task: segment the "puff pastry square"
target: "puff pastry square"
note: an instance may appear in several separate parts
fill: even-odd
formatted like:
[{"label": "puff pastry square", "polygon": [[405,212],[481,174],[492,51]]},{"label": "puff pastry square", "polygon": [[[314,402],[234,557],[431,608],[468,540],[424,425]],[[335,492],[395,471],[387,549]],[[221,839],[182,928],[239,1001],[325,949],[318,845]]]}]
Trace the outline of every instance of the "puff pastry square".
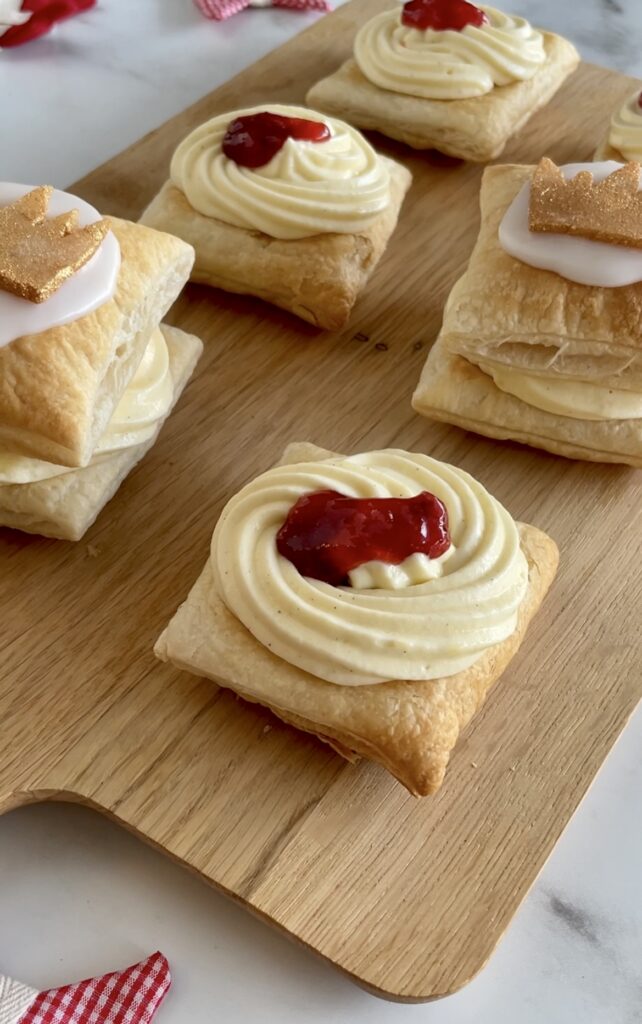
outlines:
[{"label": "puff pastry square", "polygon": [[173,233],[189,242],[197,253],[191,280],[231,292],[254,295],[291,312],[316,326],[331,330],[338,330],[347,323],[354,303],[380,259],[395,228],[404,197],[411,183],[411,172],[394,161],[388,159],[391,175],[391,203],[368,229],[358,234],[329,234],[294,240],[277,240],[263,233],[229,225],[195,211],[181,190],[168,181],[142,215],[141,223]]},{"label": "puff pastry square", "polygon": [[[341,752],[353,752],[384,765],[414,796],[433,794],[442,783],[449,758],[460,733],[483,702],[492,684],[497,680],[519,648],[527,628],[555,575],[558,558],[556,544],[545,534],[530,525],[518,524],[522,547],[529,565],[529,586],[519,611],[518,628],[509,639],[488,649],[472,667],[448,678],[421,682],[396,681],[356,687],[335,685],[317,678],[282,660],[257,641],[226,607],[217,592],[209,560],[186,600],[156,643],[156,656],[178,667],[209,678],[246,699],[268,707],[281,719],[330,743]],[[332,457],[331,453],[305,443],[289,446],[283,461],[297,462]]]},{"label": "puff pastry square", "polygon": [[[81,538],[133,468],[154,444],[164,421],[171,412],[171,408],[161,421],[155,434],[143,444],[122,450],[93,464],[50,479],[27,484],[0,484],[0,525],[53,538],[76,541]],[[194,336],[164,324],[161,328],[168,347],[174,390],[173,406],[180,396],[190,377],[202,352],[202,342]]]},{"label": "puff pastry square", "polygon": [[413,406],[421,414],[496,438],[520,441],[567,457],[642,466],[642,420],[581,420],[540,410],[499,389],[492,378],[478,368],[477,361],[510,366],[553,379],[583,380],[623,389],[642,388],[642,284],[610,289],[589,287],[572,282],[555,273],[534,268],[508,255],[499,245],[498,228],[506,210],[534,168],[526,166],[504,165],[486,169],[481,183],[481,229],[466,272],[454,286],[447,301],[441,333],[430,352],[413,399]]},{"label": "puff pastry square", "polygon": [[436,149],[451,156],[477,162],[489,161],[500,155],[510,137],[516,133],[536,111],[547,104],[569,74],[578,66],[579,56],[573,45],[561,36],[545,32],[543,36],[548,60],[530,80],[499,87],[480,97],[446,101],[413,97],[379,88],[363,75],[354,59],[349,59],[332,75],[316,83],[307,94],[306,103],[314,109],[342,118],[358,128],[375,130],[417,149]]},{"label": "puff pastry square", "polygon": [[0,349],[0,448],[67,466],[86,466],[125,388],[135,372],[151,334],[188,279],[194,256],[192,248],[181,240],[127,221],[110,218],[111,226],[121,248],[121,264],[116,292],[111,300],[81,319],[32,335],[26,335]]}]

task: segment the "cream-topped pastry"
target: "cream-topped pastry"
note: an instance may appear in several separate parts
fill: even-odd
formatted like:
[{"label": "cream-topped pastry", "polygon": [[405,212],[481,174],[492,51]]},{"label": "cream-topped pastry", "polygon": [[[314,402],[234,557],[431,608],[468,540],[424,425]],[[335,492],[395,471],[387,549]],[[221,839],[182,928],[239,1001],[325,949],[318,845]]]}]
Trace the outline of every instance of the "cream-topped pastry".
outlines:
[{"label": "cream-topped pastry", "polygon": [[[390,202],[390,176],[388,164],[374,150],[361,134],[343,122],[318,115],[306,108],[278,105],[251,108],[216,117],[197,128],[180,144],[172,159],[170,173],[172,181],[186,196],[192,207],[200,213],[238,227],[260,231],[277,239],[298,239],[321,233],[355,233],[369,227]],[[277,152],[264,165],[246,166],[224,153],[224,141],[230,125],[243,119],[248,120],[264,113],[321,124],[328,132],[319,142],[288,136]],[[249,126],[245,131],[246,138],[251,130]]]},{"label": "cream-topped pastry", "polygon": [[[440,786],[456,739],[517,650],[555,572],[558,555],[553,541],[534,527],[514,522],[507,510],[467,473],[421,454],[392,449],[344,457],[306,444],[291,444],[278,465],[248,484],[226,504],[213,535],[210,555],[198,580],[155,645],[157,657],[228,687],[247,700],[266,706],[286,722],[319,736],[344,755],[354,752],[383,765],[417,796],[432,793]],[[353,572],[366,571],[366,589],[355,586]],[[401,587],[385,567],[402,570]]]},{"label": "cream-topped pastry", "polygon": [[509,139],[535,111],[547,103],[580,59],[574,47],[563,38],[532,26],[523,18],[463,0],[409,0],[373,17],[362,25],[355,36],[354,55],[334,73],[312,86],[305,102],[326,114],[341,117],[362,129],[374,129],[417,149],[436,149],[451,156],[483,162],[498,157]]},{"label": "cream-topped pastry", "polygon": [[0,448],[0,525],[62,539],[78,540],[154,441],[194,368],[202,348],[200,340],[159,322],[188,278],[194,251],[181,240],[117,218],[105,219],[76,197],[44,187],[0,185],[0,337]]},{"label": "cream-topped pastry", "polygon": [[642,108],[641,104],[642,94],[638,88],[635,93],[627,98],[620,108],[615,111],[612,116],[608,134],[608,145],[626,160],[642,162]]},{"label": "cream-topped pastry", "polygon": [[[517,611],[527,586],[527,570],[515,524],[504,508],[474,479],[462,471],[423,455],[387,450],[352,457],[278,467],[255,479],[228,503],[221,516],[212,540],[212,564],[220,593],[226,605],[259,641],[287,662],[330,682],[341,685],[366,685],[396,678],[429,679],[452,675],[473,664],[486,648],[507,638],[515,629]],[[426,490],[446,506],[453,551],[440,565],[441,575],[400,589],[384,585],[366,590],[334,585],[306,577],[277,549],[277,535],[294,503],[303,495],[330,490],[356,498],[407,498]]]},{"label": "cream-topped pastry", "polygon": [[[109,231],[90,260],[44,302],[35,303],[0,289],[0,348],[25,335],[36,334],[79,319],[103,305],[113,297],[116,287],[120,265],[120,248],[113,231]],[[75,208],[78,212],[78,223],[80,227],[98,222],[101,216],[96,209],[81,199],[59,190],[52,190],[48,204],[48,217],[60,217]],[[0,182],[0,208],[6,207],[31,192],[33,187],[15,183]]]},{"label": "cream-topped pastry", "polygon": [[[153,436],[160,421],[164,418],[171,407],[174,395],[174,387],[170,368],[168,347],[161,329],[156,329],[149,341],[137,370],[121,398],[104,433],[96,445],[90,465],[105,455],[127,448],[142,444]],[[6,452],[0,451],[0,483],[29,483],[50,478],[74,471],[73,467],[61,466],[41,460]]]},{"label": "cream-topped pastry", "polygon": [[432,28],[421,29],[404,19],[404,7],[392,9],[376,16],[361,27],[355,39],[354,54],[359,69],[368,80],[380,88],[422,98],[438,100],[454,100],[482,96],[496,87],[530,79],[547,60],[542,33],[533,27],[524,18],[508,15],[492,7],[481,6],[475,9],[482,12],[484,17],[480,24],[468,22],[460,29],[436,30]]},{"label": "cream-topped pastry", "polygon": [[465,275],[454,285],[446,305],[442,330],[429,355],[412,403],[419,413],[494,437],[520,441],[574,458],[642,466],[642,168],[636,162],[573,164],[560,168],[544,157],[537,166],[498,166],[485,170],[481,195],[482,226]]},{"label": "cream-topped pastry", "polygon": [[320,327],[336,330],[346,324],[355,301],[383,253],[393,230],[412,175],[401,165],[376,153],[366,139],[348,124],[302,107],[267,104],[220,115],[197,128],[178,146],[171,161],[170,178],[142,216],[143,223],[175,233],[193,245],[197,254],[192,279],[228,291],[256,295]]}]

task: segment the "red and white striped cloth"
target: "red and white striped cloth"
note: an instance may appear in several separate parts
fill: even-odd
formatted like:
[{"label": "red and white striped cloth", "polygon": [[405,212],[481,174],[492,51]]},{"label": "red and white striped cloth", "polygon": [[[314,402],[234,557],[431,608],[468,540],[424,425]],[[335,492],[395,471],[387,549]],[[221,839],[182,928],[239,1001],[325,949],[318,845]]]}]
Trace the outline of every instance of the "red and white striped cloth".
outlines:
[{"label": "red and white striped cloth", "polygon": [[222,21],[241,11],[250,7],[266,7],[270,6],[300,11],[313,11],[326,12],[332,9],[329,0],[193,0],[196,6],[206,18]]},{"label": "red and white striped cloth", "polygon": [[169,963],[159,951],[145,960],[124,970],[38,993],[10,980],[0,977],[0,1024],[149,1024],[169,989],[171,982]]}]

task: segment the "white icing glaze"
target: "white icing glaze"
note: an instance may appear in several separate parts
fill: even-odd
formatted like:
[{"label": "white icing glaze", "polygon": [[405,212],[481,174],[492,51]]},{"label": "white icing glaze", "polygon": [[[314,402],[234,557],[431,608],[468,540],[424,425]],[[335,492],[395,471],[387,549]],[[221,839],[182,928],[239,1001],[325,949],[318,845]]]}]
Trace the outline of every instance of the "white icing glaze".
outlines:
[{"label": "white icing glaze", "polygon": [[[110,231],[93,257],[45,302],[35,304],[0,289],[0,348],[27,334],[37,334],[59,325],[79,319],[105,303],[114,295],[120,266],[120,248],[114,234]],[[54,217],[75,208],[79,213],[79,227],[101,220],[101,216],[95,208],[69,193],[54,190],[49,204],[48,215]],[[6,206],[30,191],[34,186],[0,182],[0,207]]]},{"label": "white icing glaze", "polygon": [[[555,272],[569,280],[585,285],[610,288],[626,286],[642,280],[642,250],[609,244],[563,234],[531,232],[528,228],[528,213],[531,181],[525,183],[506,212],[499,228],[499,241],[504,250],[517,259],[534,267]],[[570,179],[583,170],[590,170],[599,182],[623,165],[614,161],[569,164],[560,168],[565,178]]]}]

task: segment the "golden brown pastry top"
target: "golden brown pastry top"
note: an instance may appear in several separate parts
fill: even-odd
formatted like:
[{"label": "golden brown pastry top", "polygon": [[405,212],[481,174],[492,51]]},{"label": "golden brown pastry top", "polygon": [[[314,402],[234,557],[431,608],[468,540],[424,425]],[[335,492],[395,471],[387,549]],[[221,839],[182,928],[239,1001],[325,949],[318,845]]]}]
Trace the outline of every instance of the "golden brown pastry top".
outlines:
[{"label": "golden brown pastry top", "polygon": [[82,319],[33,335],[27,335],[0,349],[0,446],[5,449],[69,465],[78,465],[89,459],[92,450],[86,451],[97,414],[106,424],[136,365],[121,379],[115,375],[118,393],[109,394],[115,363],[127,357],[132,341],[139,330],[156,326],[187,278],[193,261],[193,249],[180,239],[124,220],[113,219],[111,226],[121,248],[121,267],[115,297]]}]

